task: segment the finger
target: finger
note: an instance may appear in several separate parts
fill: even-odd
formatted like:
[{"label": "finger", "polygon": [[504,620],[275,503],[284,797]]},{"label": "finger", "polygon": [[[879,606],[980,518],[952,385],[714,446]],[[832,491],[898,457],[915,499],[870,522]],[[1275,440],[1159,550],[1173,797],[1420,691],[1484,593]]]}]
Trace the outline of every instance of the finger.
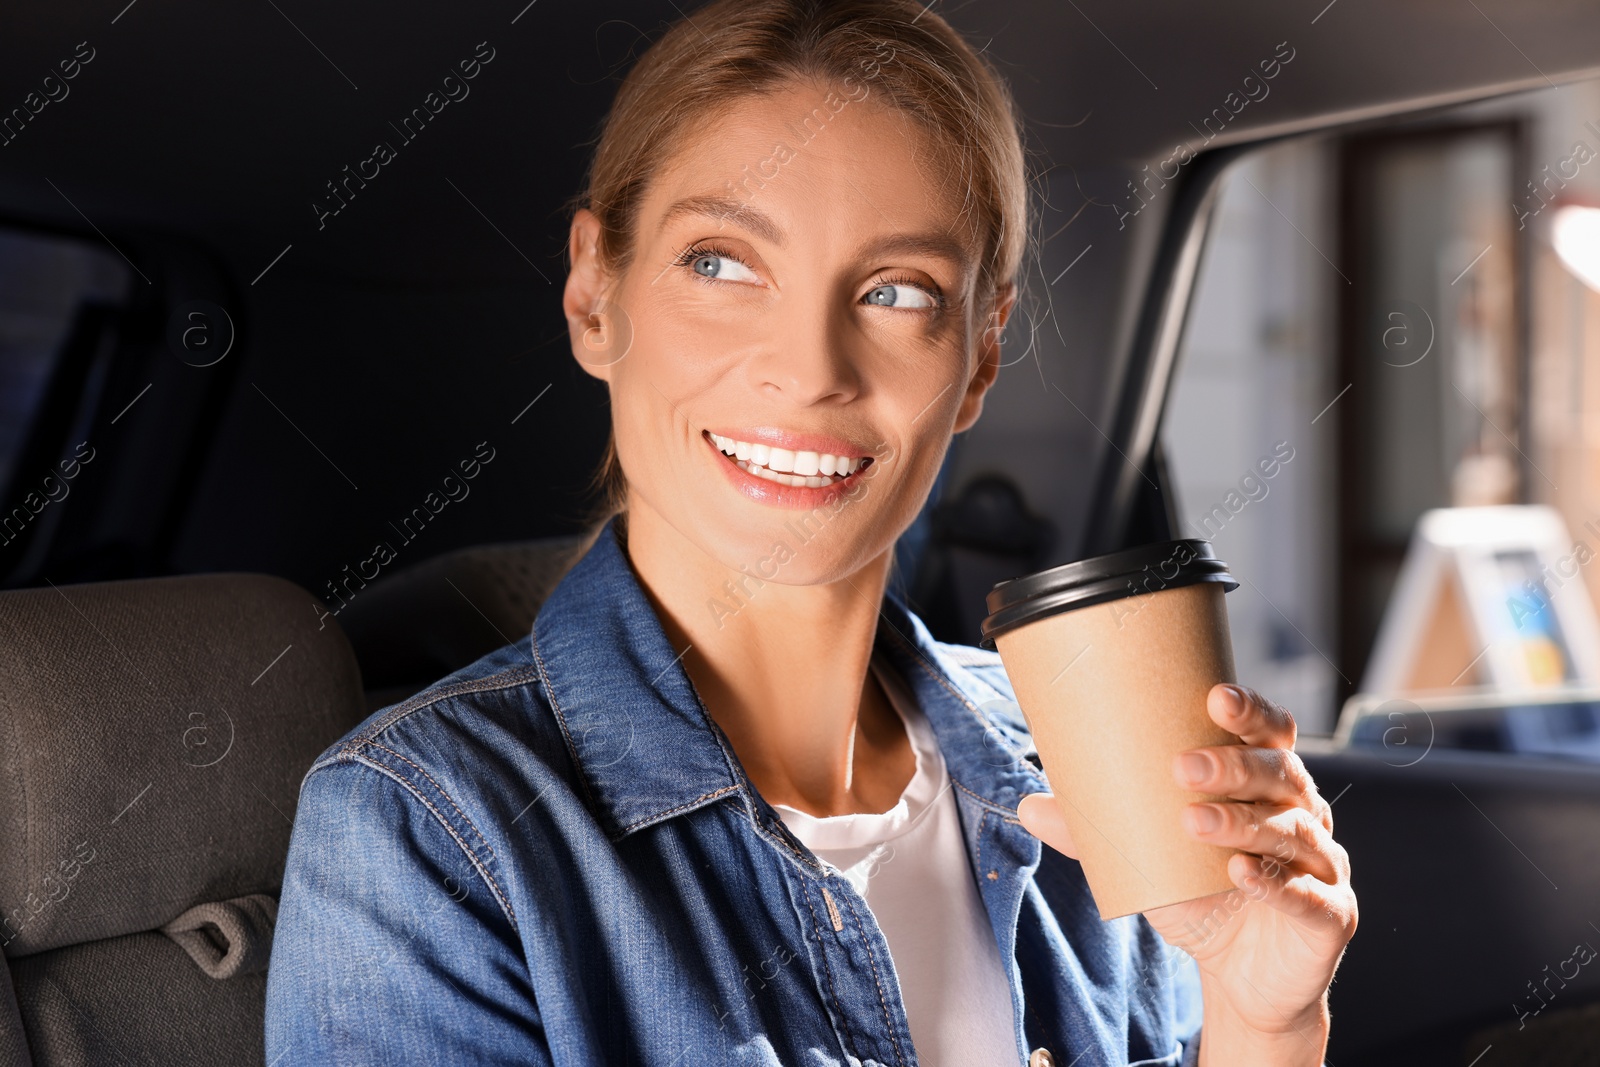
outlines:
[{"label": "finger", "polygon": [[1219,683],[1209,690],[1207,700],[1208,713],[1219,726],[1241,737],[1245,744],[1281,748],[1292,748],[1298,732],[1293,716],[1288,710],[1247,687],[1229,683]]},{"label": "finger", "polygon": [[1062,814],[1052,794],[1042,793],[1026,795],[1018,804],[1017,813],[1023,827],[1046,844],[1071,858],[1078,859],[1075,842]]},{"label": "finger", "polygon": [[1237,854],[1230,859],[1228,867],[1230,878],[1250,899],[1262,902],[1296,920],[1321,931],[1331,939],[1347,942],[1355,931],[1358,921],[1358,911],[1355,894],[1347,884],[1332,885],[1306,874],[1294,874],[1281,867],[1275,874],[1262,869],[1259,857]]},{"label": "finger", "polygon": [[1183,814],[1187,828],[1198,839],[1224,847],[1239,849],[1259,857],[1264,870],[1271,875],[1281,868],[1311,875],[1330,885],[1347,881],[1349,876],[1348,855],[1310,811],[1303,808],[1231,803],[1203,803],[1189,805]]},{"label": "finger", "polygon": [[1331,813],[1299,756],[1290,750],[1239,745],[1228,745],[1186,750],[1174,758],[1173,772],[1178,784],[1194,791],[1241,801],[1274,803],[1304,808],[1316,815],[1325,826],[1331,826]]}]

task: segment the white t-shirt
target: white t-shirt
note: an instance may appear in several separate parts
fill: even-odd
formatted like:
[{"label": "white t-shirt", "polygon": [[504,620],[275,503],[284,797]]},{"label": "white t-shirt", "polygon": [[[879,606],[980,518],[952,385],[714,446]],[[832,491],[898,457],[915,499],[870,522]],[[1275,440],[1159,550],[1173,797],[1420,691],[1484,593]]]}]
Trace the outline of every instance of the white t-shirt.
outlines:
[{"label": "white t-shirt", "polygon": [[783,804],[774,805],[790,830],[821,859],[835,866],[865,899],[885,935],[900,984],[918,1061],[928,1067],[1015,1067],[1021,1060],[1013,1030],[1013,1013],[1008,980],[989,918],[980,898],[963,840],[950,778],[931,725],[895,672],[874,658],[873,669],[903,721],[916,756],[916,772],[899,801],[888,812],[818,818]]}]

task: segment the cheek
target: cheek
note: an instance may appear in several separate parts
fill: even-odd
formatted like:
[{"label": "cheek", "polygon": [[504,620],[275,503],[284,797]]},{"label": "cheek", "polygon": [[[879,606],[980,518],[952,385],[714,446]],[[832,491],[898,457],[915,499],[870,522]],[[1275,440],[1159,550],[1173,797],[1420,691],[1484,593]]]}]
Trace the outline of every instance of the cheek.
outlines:
[{"label": "cheek", "polygon": [[732,313],[708,314],[706,308],[689,298],[650,294],[648,302],[640,305],[634,316],[636,324],[629,358],[635,365],[627,370],[647,377],[651,383],[692,417],[693,411],[687,406],[708,391],[727,370],[727,366],[754,343],[749,325]]},{"label": "cheek", "polygon": [[620,456],[631,481],[684,492],[694,488],[678,470],[696,462],[693,450],[701,447],[697,428],[711,416],[710,404],[727,372],[719,355],[729,348],[709,331],[692,326],[671,308],[646,307],[633,311],[633,334],[627,355],[611,368],[610,385],[612,420]]},{"label": "cheek", "polygon": [[882,372],[878,376],[881,392],[895,410],[894,423],[905,440],[945,437],[953,427],[967,390],[966,358],[953,346],[929,346],[925,345],[885,362]]}]

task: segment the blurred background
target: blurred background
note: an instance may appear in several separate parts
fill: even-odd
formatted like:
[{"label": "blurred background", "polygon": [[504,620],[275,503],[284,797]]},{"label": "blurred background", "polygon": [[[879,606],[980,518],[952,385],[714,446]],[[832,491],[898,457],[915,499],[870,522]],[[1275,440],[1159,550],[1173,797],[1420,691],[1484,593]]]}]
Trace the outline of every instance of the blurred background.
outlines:
[{"label": "blurred background", "polygon": [[[1289,140],[1242,158],[1224,178],[1161,437],[1178,489],[1183,536],[1208,537],[1245,581],[1228,599],[1240,676],[1279,696],[1312,731],[1330,732],[1342,701],[1359,688],[1417,522],[1432,508],[1539,503],[1556,509],[1570,532],[1561,555],[1600,545],[1588,524],[1600,518],[1600,299],[1592,266],[1600,250],[1590,227],[1566,260],[1556,252],[1557,220],[1581,226],[1600,196],[1600,82],[1585,81],[1464,107],[1355,136]],[[1285,442],[1294,455],[1272,478],[1261,478],[1255,464]],[[1573,565],[1589,598],[1600,595],[1600,568]],[[1454,681],[1464,688],[1489,681],[1471,671]]]}]

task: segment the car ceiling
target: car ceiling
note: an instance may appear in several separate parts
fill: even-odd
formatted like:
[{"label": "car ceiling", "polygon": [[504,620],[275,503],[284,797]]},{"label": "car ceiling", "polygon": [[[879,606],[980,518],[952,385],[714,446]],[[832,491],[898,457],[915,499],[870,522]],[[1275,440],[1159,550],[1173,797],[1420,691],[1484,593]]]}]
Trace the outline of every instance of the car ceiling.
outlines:
[{"label": "car ceiling", "polygon": [[[291,241],[305,260],[342,274],[455,282],[483,276],[526,282],[528,266],[512,249],[484,242],[472,209],[440,179],[449,177],[549,274],[560,262],[559,203],[575,191],[586,148],[618,75],[679,8],[672,2],[575,2],[317,5],[271,0],[230,5],[115,0],[91,5],[8,5],[0,102],[11,108],[85,39],[96,52],[67,99],[52,107],[3,153],[9,210],[78,229],[83,220],[45,181],[51,179],[97,224],[168,226],[206,235],[252,274]],[[1434,0],[1396,4],[1365,0],[1191,4],[987,0],[938,9],[983,45],[1009,75],[1049,160],[1081,169],[1156,157],[1180,140],[1194,141],[1196,124],[1285,40],[1296,52],[1291,67],[1229,127],[1228,141],[1320,125],[1355,115],[1554,82],[1600,66],[1600,10],[1580,0]],[[463,101],[428,130],[368,196],[383,203],[318,231],[310,203],[340,168],[370,154],[370,147],[483,40],[497,55]]]},{"label": "car ceiling", "polygon": [[[392,471],[470,451],[470,428],[446,441],[437,427],[470,423],[473,401],[438,397],[455,380],[481,400],[519,383],[528,397],[548,380],[582,398],[549,415],[518,475],[563,466],[564,499],[575,498],[603,439],[603,392],[571,368],[559,305],[568,200],[577,190],[597,126],[621,73],[679,11],[677,3],[546,0],[430,5],[250,0],[241,4],[113,0],[85,5],[11,4],[0,15],[0,108],[10,110],[85,41],[95,58],[0,156],[0,215],[110,241],[134,259],[177,239],[206,249],[233,279],[240,318],[253,323],[232,403],[244,404],[252,381],[304,421],[318,446],[376,474],[361,513],[369,520],[415,495]],[[1201,139],[1201,122],[1286,42],[1294,57],[1210,146],[1250,141],[1571,80],[1600,67],[1600,9],[1587,0],[1461,0],[1122,4],[1101,0],[986,0],[935,7],[993,58],[1012,83],[1026,117],[1041,203],[1035,287],[1043,303],[1030,361],[992,394],[991,415],[967,436],[968,466],[1008,465],[1063,531],[1061,555],[1080,542],[1096,469],[1114,459],[1107,433],[1136,339],[1139,308],[1170,201],[1118,224],[1131,173]],[[360,540],[345,490],[309,452],[284,471],[282,427],[260,409],[223,427],[174,566],[260,568],[308,581]],[[495,52],[461,101],[450,104],[347,208],[320,228],[312,204],[344,167],[363,158],[482,41]],[[315,519],[273,514],[270,540],[320,539],[299,556],[268,545],[261,512],[239,504],[240,486],[301,501]],[[461,542],[570,528],[575,510],[524,522],[509,512],[453,533]],[[1093,247],[1080,269],[1058,274]]]}]

